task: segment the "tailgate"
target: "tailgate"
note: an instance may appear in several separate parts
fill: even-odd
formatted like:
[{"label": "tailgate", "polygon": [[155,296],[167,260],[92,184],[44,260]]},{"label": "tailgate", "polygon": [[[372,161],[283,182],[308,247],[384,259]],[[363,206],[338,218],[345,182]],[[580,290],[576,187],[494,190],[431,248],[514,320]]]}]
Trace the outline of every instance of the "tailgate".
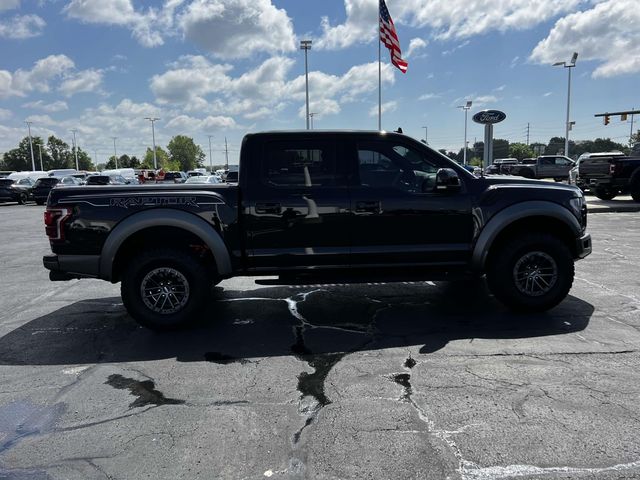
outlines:
[{"label": "tailgate", "polygon": [[579,166],[579,177],[584,180],[601,178],[609,176],[609,170],[613,157],[596,157],[594,158],[589,158],[582,160]]}]

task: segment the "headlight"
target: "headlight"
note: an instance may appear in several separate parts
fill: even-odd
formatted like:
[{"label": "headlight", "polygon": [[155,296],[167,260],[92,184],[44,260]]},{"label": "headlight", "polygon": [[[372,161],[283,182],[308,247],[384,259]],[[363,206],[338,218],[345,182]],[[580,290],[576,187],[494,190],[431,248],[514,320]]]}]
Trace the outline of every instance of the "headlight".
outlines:
[{"label": "headlight", "polygon": [[575,198],[570,199],[569,202],[571,208],[577,217],[580,218],[582,210],[582,208],[585,204],[584,195],[580,192],[579,196]]}]

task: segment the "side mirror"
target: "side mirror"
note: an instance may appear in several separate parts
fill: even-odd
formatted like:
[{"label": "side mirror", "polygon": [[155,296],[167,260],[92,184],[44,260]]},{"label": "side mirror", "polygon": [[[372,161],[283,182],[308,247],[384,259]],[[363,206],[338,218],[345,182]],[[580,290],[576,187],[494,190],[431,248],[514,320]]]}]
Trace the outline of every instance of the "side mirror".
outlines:
[{"label": "side mirror", "polygon": [[440,168],[436,174],[436,181],[435,192],[453,192],[459,190],[461,186],[460,178],[455,170],[451,168]]}]

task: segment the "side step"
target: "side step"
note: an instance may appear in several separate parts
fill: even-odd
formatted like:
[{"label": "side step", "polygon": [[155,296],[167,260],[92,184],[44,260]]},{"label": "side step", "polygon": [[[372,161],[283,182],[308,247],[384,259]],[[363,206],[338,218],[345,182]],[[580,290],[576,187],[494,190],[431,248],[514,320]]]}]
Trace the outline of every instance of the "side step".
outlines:
[{"label": "side step", "polygon": [[431,272],[399,275],[373,275],[369,274],[357,275],[315,275],[281,276],[276,279],[258,279],[254,282],[259,285],[270,286],[305,285],[349,284],[370,284],[408,282],[439,281],[450,281],[470,278],[472,275],[466,272],[435,272]]}]

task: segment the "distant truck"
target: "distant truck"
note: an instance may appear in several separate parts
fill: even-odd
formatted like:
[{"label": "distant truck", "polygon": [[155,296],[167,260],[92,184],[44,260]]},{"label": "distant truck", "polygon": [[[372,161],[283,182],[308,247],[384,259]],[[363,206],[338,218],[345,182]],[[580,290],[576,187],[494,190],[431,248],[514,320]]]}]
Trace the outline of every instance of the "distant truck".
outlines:
[{"label": "distant truck", "polygon": [[600,154],[592,154],[580,160],[578,186],[589,188],[597,197],[603,200],[610,200],[619,194],[629,193],[636,202],[640,202],[640,156],[627,156],[620,152],[605,152]]},{"label": "distant truck", "polygon": [[565,180],[569,178],[569,171],[574,167],[575,162],[566,156],[558,155],[544,155],[536,158],[524,159],[522,163],[519,163],[510,167],[510,174],[527,178],[537,179],[552,178],[557,181]]}]

